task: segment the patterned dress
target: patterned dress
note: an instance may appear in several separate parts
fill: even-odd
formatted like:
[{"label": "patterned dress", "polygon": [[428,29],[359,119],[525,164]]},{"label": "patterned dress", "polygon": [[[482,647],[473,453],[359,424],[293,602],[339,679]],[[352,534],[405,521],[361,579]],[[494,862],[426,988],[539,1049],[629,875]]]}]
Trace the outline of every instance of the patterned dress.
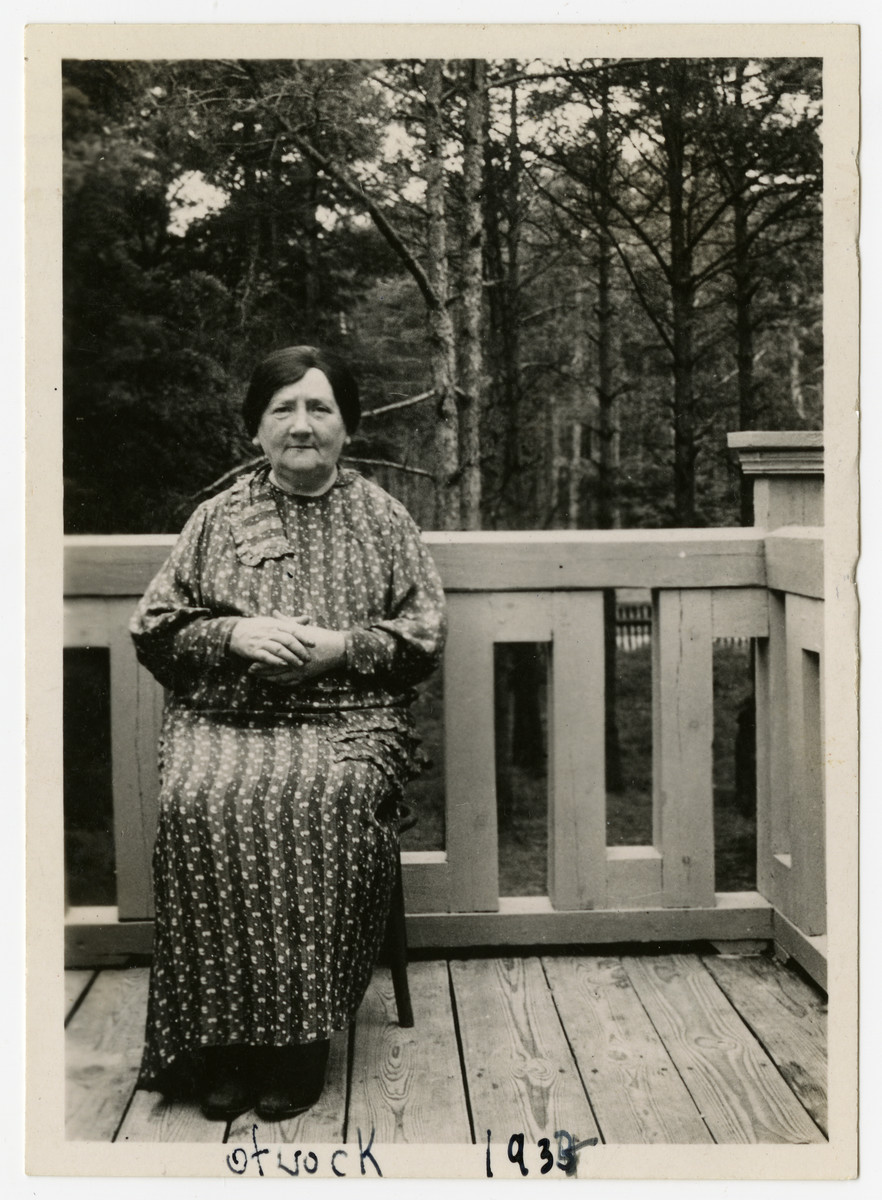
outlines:
[{"label": "patterned dress", "polygon": [[[139,658],[168,690],[160,747],[161,786],[159,823],[153,863],[156,911],[155,940],[141,1085],[171,1092],[185,1088],[192,1052],[213,1045],[281,1046],[321,1039],[348,1026],[362,1000],[381,943],[398,853],[396,811],[403,784],[412,776],[416,742],[408,709],[413,687],[437,667],[445,633],[444,599],[439,577],[406,510],[388,494],[352,471],[340,471],[333,487],[321,497],[290,496],[274,486],[264,465],[197,509],[136,610],[130,626]],[[239,616],[270,615],[277,609],[289,615],[304,613],[318,626],[345,631],[346,666],[291,689],[248,675],[248,663],[228,651],[232,629]]]}]

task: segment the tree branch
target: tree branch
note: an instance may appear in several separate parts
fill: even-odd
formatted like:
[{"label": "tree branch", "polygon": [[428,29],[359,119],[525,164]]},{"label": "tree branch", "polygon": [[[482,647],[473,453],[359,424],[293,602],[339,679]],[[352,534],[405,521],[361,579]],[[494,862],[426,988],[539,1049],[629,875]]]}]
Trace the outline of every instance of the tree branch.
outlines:
[{"label": "tree branch", "polygon": [[613,238],[613,244],[631,282],[639,302],[657,331],[665,347],[673,357],[674,351],[673,341],[649,302],[648,298],[638,280],[629,260],[617,238]]},{"label": "tree branch", "polygon": [[387,404],[362,413],[362,421],[396,410],[411,406],[436,396],[434,390],[430,390],[420,394]]},{"label": "tree branch", "polygon": [[434,477],[432,472],[419,468],[388,460],[344,455],[341,461],[366,465],[380,466],[395,469],[403,472],[417,475],[433,479]]}]

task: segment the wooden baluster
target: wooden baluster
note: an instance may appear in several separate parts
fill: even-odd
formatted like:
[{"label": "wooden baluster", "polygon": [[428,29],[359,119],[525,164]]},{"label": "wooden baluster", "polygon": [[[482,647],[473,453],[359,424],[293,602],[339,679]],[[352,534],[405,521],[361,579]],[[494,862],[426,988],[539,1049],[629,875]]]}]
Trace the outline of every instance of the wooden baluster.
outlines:
[{"label": "wooden baluster", "polygon": [[672,907],[713,906],[715,902],[712,767],[713,710],[711,597],[707,590],[661,590],[653,595],[653,836],[655,845],[662,853],[662,904]]},{"label": "wooden baluster", "polygon": [[606,894],[605,694],[603,660],[604,630],[603,592],[561,592],[554,595],[552,691],[549,717],[550,739],[549,801],[549,896],[556,909],[587,909],[605,906]]},{"label": "wooden baluster", "polygon": [[821,661],[823,630],[823,607],[820,601],[789,594],[786,604],[786,637],[790,765],[790,842],[791,860],[789,909],[785,914],[807,935],[820,935],[826,931],[825,846],[825,813],[822,764],[823,735]]},{"label": "wooden baluster", "polygon": [[769,592],[769,637],[757,643],[756,677],[757,727],[757,886],[762,895],[783,912],[789,912],[790,871],[790,794],[791,790],[785,614],[785,597],[779,593]]},{"label": "wooden baluster", "polygon": [[445,774],[447,805],[447,849],[450,868],[450,895],[452,911],[494,911],[498,909],[498,865],[493,693],[494,685],[493,623],[490,597],[480,593],[449,595],[449,635],[445,654],[444,725]]}]

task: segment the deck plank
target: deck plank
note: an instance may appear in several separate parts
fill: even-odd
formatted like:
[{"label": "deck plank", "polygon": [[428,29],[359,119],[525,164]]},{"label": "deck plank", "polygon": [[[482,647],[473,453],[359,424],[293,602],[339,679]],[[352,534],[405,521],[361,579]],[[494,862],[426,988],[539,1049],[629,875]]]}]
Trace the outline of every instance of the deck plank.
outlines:
[{"label": "deck plank", "polygon": [[542,961],[552,989],[555,1003],[577,1062],[606,1144],[709,1143],[713,1140],[636,994],[619,958],[554,956]]},{"label": "deck plank", "polygon": [[64,971],[64,1001],[65,1021],[95,973],[91,970],[84,969],[80,970],[74,969],[69,969]]},{"label": "deck plank", "polygon": [[576,1141],[600,1136],[559,1020],[539,959],[533,958],[453,960],[450,965],[462,1039],[464,1060],[477,1141],[482,1141],[488,1129],[503,1136],[522,1131],[529,1142],[553,1135],[557,1129],[567,1129]]},{"label": "deck plank", "polygon": [[308,1110],[288,1120],[280,1122],[262,1122],[254,1112],[245,1113],[232,1122],[227,1140],[231,1144],[250,1145],[253,1127],[256,1122],[264,1141],[283,1144],[296,1143],[321,1143],[342,1142],[344,1133],[348,1063],[348,1034],[344,1032],[332,1036],[326,1084],[318,1103]]},{"label": "deck plank", "polygon": [[446,963],[442,961],[414,962],[407,968],[416,1024],[411,1030],[399,1027],[390,974],[387,970],[377,970],[357,1017],[348,1131],[349,1141],[353,1141],[359,1128],[366,1137],[373,1127],[377,1143],[459,1144],[472,1142],[455,1031]]},{"label": "deck plank", "polygon": [[[442,959],[412,964],[409,970],[417,1023],[413,1031],[398,1028],[389,972],[378,972],[358,1019],[348,1119],[346,1112],[348,1037],[334,1038],[327,1088],[318,1106],[293,1121],[261,1127],[266,1142],[307,1144],[354,1143],[358,1127],[366,1138],[373,1125],[377,1141],[460,1144],[472,1139],[466,1099],[471,1098],[476,1140],[483,1143],[488,1127],[496,1140],[522,1131],[528,1144],[565,1127],[579,1140],[598,1135],[611,1144],[696,1144],[711,1136],[719,1142],[820,1142],[826,1123],[825,1009],[821,996],[790,971],[763,957],[740,960],[683,956],[569,958],[549,955],[544,959],[452,960],[455,1008],[451,1004],[447,964]],[[68,1139],[117,1141],[248,1144],[256,1117],[245,1113],[226,1134],[225,1122],[206,1122],[194,1105],[168,1104],[155,1092],[134,1091],[143,1038],[147,985],[146,969],[66,973],[67,1027]],[[454,1018],[459,1018],[466,1081],[461,1072]],[[587,1100],[578,1070],[591,1095]]]},{"label": "deck plank", "polygon": [[203,1116],[195,1103],[167,1102],[160,1092],[137,1089],[116,1138],[116,1143],[140,1142],[173,1143],[222,1143],[227,1129],[227,1121],[210,1121]]},{"label": "deck plank", "polygon": [[782,1143],[797,1144],[825,1141],[821,1133],[699,959],[681,954],[646,957],[624,957],[623,962],[633,985],[715,1139],[719,1143]]},{"label": "deck plank", "polygon": [[138,968],[122,971],[102,970],[66,1029],[67,1100],[66,1135],[69,1140],[111,1141],[133,1091],[140,1063],[147,1007],[148,969]]},{"label": "deck plank", "polygon": [[703,962],[741,1016],[755,1033],[796,1095],[824,1132],[828,1132],[827,1093],[827,1038],[826,1005],[819,993],[793,971],[766,957],[731,959],[709,956]]}]

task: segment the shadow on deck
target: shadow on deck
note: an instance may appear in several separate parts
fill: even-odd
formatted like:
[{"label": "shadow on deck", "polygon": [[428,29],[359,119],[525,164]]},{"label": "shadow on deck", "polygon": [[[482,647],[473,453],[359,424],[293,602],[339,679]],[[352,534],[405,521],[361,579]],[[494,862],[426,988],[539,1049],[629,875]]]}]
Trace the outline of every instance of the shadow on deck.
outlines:
[{"label": "shadow on deck", "polygon": [[[409,971],[417,1027],[408,1030],[398,1027],[389,972],[378,968],[353,1030],[334,1039],[327,1087],[318,1106],[293,1120],[260,1129],[265,1140],[281,1143],[354,1143],[359,1130],[375,1129],[375,1143],[452,1144],[484,1142],[490,1129],[501,1141],[517,1130],[532,1144],[565,1128],[578,1140],[596,1137],[606,1144],[791,1143],[824,1142],[827,1126],[826,1004],[822,993],[793,970],[768,956],[730,957],[708,953],[439,958],[412,962]],[[165,1103],[159,1094],[135,1089],[146,1012],[147,968],[66,972],[67,1032],[67,1139],[93,1141],[239,1143],[250,1138],[255,1116],[248,1113],[229,1124],[205,1120],[195,1106]]]}]

